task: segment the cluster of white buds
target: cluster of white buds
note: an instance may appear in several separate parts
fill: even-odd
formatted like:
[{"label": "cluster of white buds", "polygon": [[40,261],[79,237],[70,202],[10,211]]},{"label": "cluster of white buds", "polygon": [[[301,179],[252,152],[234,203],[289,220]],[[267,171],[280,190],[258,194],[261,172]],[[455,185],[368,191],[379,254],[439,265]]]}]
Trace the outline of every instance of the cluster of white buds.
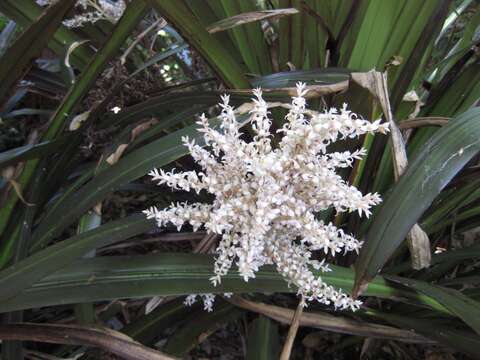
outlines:
[{"label": "cluster of white buds", "polygon": [[332,207],[338,212],[356,212],[369,216],[370,208],[381,201],[378,194],[362,195],[358,189],[349,185],[336,173],[336,169],[350,166],[366,152],[362,149],[354,152],[327,152],[327,146],[338,139],[353,138],[367,133],[388,132],[388,124],[363,120],[343,107],[340,112],[334,109],[321,113],[306,110],[306,84],[299,83],[284,125],[278,132],[283,134],[277,146],[273,147],[268,108],[260,89],[254,90],[253,108],[251,112],[251,125],[255,135],[252,141],[244,141],[227,95],[222,96],[220,132],[211,127],[203,114],[198,123],[203,134],[206,149],[187,138],[183,140],[194,160],[203,168],[202,172],[166,172],[157,169],[150,172],[153,179],[174,189],[206,191],[215,196],[213,203],[173,204],[168,208],[160,210],[154,207],[144,211],[148,218],[155,218],[160,228],[170,222],[179,229],[187,222],[196,230],[203,225],[207,232],[222,235],[216,250],[214,275],[211,279],[216,286],[235,263],[241,276],[247,281],[265,264],[274,264],[281,275],[298,289],[298,293],[310,301],[315,300],[325,304],[333,304],[335,308],[356,310],[361,303],[327,284],[312,272],[312,268],[324,271],[330,270],[327,264],[313,259],[312,252],[319,250],[332,255],[360,250],[362,243],[342,230],[317,218],[319,212]]},{"label": "cluster of white buds", "polygon": [[[107,20],[114,23],[121,17],[125,9],[126,5],[124,0],[78,0],[75,6],[82,11],[82,13],[74,16],[73,18],[64,20],[63,23],[67,28],[74,28],[82,26],[86,23],[94,23],[100,20]],[[58,1],[56,0],[36,0],[37,4],[41,6],[46,6]]]},{"label": "cluster of white buds", "polygon": [[[215,300],[215,295],[210,293],[205,293],[207,294],[192,294],[187,296],[184,301],[184,305],[188,306],[192,306],[197,301],[197,297],[201,298],[203,302],[204,310],[208,312],[212,312],[213,311],[213,307]],[[230,293],[225,293],[222,295],[226,298],[229,298],[234,294]]]}]

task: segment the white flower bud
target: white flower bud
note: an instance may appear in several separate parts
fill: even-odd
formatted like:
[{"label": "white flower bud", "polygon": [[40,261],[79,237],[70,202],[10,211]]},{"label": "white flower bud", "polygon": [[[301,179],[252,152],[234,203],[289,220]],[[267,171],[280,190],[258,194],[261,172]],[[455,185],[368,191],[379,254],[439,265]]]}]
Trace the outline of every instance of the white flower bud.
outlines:
[{"label": "white flower bud", "polygon": [[[339,139],[359,136],[368,132],[388,132],[388,125],[359,119],[344,106],[340,111],[332,109],[322,114],[313,115],[305,110],[307,89],[305,84],[299,84],[284,126],[278,132],[283,135],[277,148],[272,148],[268,108],[260,89],[255,89],[251,115],[252,127],[256,133],[252,142],[242,140],[234,110],[229,104],[229,95],[222,96],[221,111],[221,132],[211,128],[204,114],[199,118],[200,131],[211,151],[202,148],[187,138],[183,139],[193,158],[204,169],[200,174],[193,171],[179,173],[152,170],[149,174],[153,180],[177,190],[208,191],[216,197],[212,204],[177,204],[163,210],[152,207],[144,212],[148,218],[155,218],[159,227],[169,223],[180,228],[187,222],[196,230],[203,225],[209,232],[222,235],[216,250],[215,275],[210,279],[214,285],[218,285],[235,262],[244,281],[251,279],[263,264],[274,264],[281,275],[310,301],[315,300],[342,309],[357,309],[361,303],[328,285],[312,273],[312,268],[326,272],[331,270],[325,262],[312,259],[312,251],[319,250],[332,255],[353,251],[357,252],[363,243],[333,225],[316,219],[316,212],[333,207],[338,212],[353,211],[370,216],[370,208],[382,201],[377,193],[363,196],[355,187],[349,185],[335,172],[336,168],[350,167],[365,154],[364,150],[327,153],[327,145]],[[210,309],[214,299],[206,296],[205,308]]]}]

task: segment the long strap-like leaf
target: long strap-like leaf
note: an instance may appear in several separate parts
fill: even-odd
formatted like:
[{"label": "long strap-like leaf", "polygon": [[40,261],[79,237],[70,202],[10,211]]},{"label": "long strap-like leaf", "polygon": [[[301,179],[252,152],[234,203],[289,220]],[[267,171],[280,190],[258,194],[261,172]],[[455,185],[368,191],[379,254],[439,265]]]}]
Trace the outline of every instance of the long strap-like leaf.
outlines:
[{"label": "long strap-like leaf", "polygon": [[48,8],[44,14],[25,31],[5,53],[0,60],[0,100],[5,96],[15,82],[20,78],[28,64],[38,55],[48,42],[56,31],[65,15],[74,4],[75,0],[60,1]]},{"label": "long strap-like leaf", "polygon": [[214,70],[221,79],[231,88],[249,88],[250,84],[244,75],[245,70],[240,65],[214,36],[208,32],[200,23],[182,0],[173,1],[151,0],[152,4],[161,16],[165,17],[182,35],[186,41],[190,43],[204,58]]},{"label": "long strap-like leaf", "polygon": [[[42,140],[49,141],[57,137],[58,133],[65,127],[66,120],[72,113],[76,107],[87,93],[98,76],[104,69],[106,65],[116,53],[134,28],[143,17],[148,8],[146,4],[143,0],[138,0],[129,4],[120,20],[118,22],[111,36],[93,58],[67,94],[51,119],[48,129],[44,135]],[[2,236],[10,218],[13,210],[18,200],[18,197],[15,192],[10,192],[9,196],[0,212],[0,233]],[[29,184],[38,164],[38,159],[27,162],[24,170],[17,180],[22,188],[26,188]],[[5,239],[2,245],[3,252],[0,253],[0,267],[8,261],[10,254],[9,248],[11,239]],[[59,6],[64,5],[64,1],[58,1]]]},{"label": "long strap-like leaf", "polygon": [[[100,257],[91,259],[80,259],[37,282],[14,297],[0,302],[0,312],[63,304],[99,301],[111,299],[179,295],[206,293],[289,292],[297,292],[296,288],[289,285],[272,266],[265,266],[256,274],[256,278],[246,282],[233,270],[222,278],[221,284],[215,287],[210,280],[213,273],[213,257],[209,255],[176,253],[163,253],[141,256]],[[428,296],[420,295],[413,291],[405,291],[390,284],[381,277],[376,277],[364,295],[406,301],[430,307],[444,313],[449,313],[444,307]],[[331,265],[332,271],[327,273],[315,272],[327,283],[346,290],[350,289],[353,283],[354,273],[351,269]]]},{"label": "long strap-like leaf", "polygon": [[127,239],[132,236],[146,232],[154,227],[154,223],[146,218],[142,215],[135,215],[128,218],[115,221],[109,223],[92,230],[79,234],[65,241],[60,242],[30,256],[10,267],[0,272],[0,300],[11,298],[23,290],[49,274],[71,264],[74,260],[99,247],[105,246],[121,240]]},{"label": "long strap-like leaf", "polygon": [[440,192],[449,182],[480,149],[480,108],[474,108],[455,118],[446,126],[437,131],[413,160],[387,197],[380,210],[376,213],[368,232],[366,236],[366,240],[356,264],[357,271],[354,292],[357,296],[368,283],[379,271],[395,250],[401,243],[408,232]]}]

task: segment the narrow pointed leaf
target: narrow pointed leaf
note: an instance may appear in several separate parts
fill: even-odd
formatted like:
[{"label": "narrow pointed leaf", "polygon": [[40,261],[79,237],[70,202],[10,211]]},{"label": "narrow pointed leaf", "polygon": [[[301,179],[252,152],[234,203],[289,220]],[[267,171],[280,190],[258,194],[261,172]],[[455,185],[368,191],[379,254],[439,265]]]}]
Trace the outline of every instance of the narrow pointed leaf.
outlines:
[{"label": "narrow pointed leaf", "polygon": [[239,318],[244,311],[222,301],[217,301],[212,312],[207,312],[201,309],[187,317],[185,324],[176,329],[174,333],[169,338],[163,350],[165,352],[174,356],[183,358],[196,346],[207,338],[206,337],[223,325]]},{"label": "narrow pointed leaf", "polygon": [[[91,60],[87,67],[81,74],[73,86],[63,100],[50,120],[48,129],[41,140],[48,141],[57,137],[59,132],[65,128],[66,120],[72,113],[88,91],[98,76],[123,44],[126,39],[134,28],[143,17],[148,8],[146,4],[143,0],[139,0],[134,3],[130,3],[125,10],[121,18],[117,23],[115,28],[110,37]],[[8,199],[4,202],[4,206],[0,210],[0,234],[2,234],[6,227],[19,198],[15,192],[10,192]],[[38,165],[38,160],[32,160],[27,163],[21,175],[17,180],[22,188],[28,187],[30,181]],[[59,1],[56,6],[63,6],[65,2]]]},{"label": "narrow pointed leaf", "polygon": [[120,186],[145,175],[153,168],[165,165],[187,154],[188,150],[181,141],[182,136],[188,136],[192,139],[199,137],[196,126],[191,126],[172,133],[134,151],[120,160],[114,165],[99,174],[88,183],[77,191],[66,198],[53,208],[43,220],[34,234],[32,250],[37,250],[60,232],[82,214],[111,192]]},{"label": "narrow pointed leaf", "polygon": [[[189,149],[182,143],[182,138],[186,136],[197,141],[199,145],[205,144],[201,133],[197,131],[197,125],[193,125],[174,132],[136,150],[122,158],[115,164],[100,173],[88,183],[77,191],[66,197],[60,202],[54,205],[39,226],[33,236],[32,243],[32,250],[37,250],[46,244],[82,214],[98,202],[104,199],[106,195],[131,181],[146,175],[152,168],[163,166],[187,154]],[[237,116],[237,120],[245,124],[249,117],[248,113]],[[214,126],[218,125],[218,119],[213,119],[210,125]]]},{"label": "narrow pointed leaf", "polygon": [[10,44],[10,41],[12,41],[14,37],[15,33],[17,29],[17,25],[14,21],[10,20],[2,30],[0,33],[0,56],[2,56]]},{"label": "narrow pointed leaf", "polygon": [[235,27],[240,25],[267,19],[273,19],[285,16],[299,13],[298,9],[292,8],[282,9],[266,10],[243,13],[221,20],[212,24],[207,27],[207,31],[210,33],[214,33],[227,30]]},{"label": "narrow pointed leaf", "polygon": [[[272,266],[265,266],[256,274],[256,278],[245,282],[234,269],[222,278],[221,284],[215,287],[210,280],[213,274],[214,263],[212,255],[173,253],[162,253],[142,256],[99,257],[91,259],[80,259],[37,282],[14,297],[0,302],[0,312],[63,304],[109,300],[123,298],[134,298],[212,293],[222,294],[228,292],[240,293],[255,292],[297,292],[296,288],[289,285]],[[427,296],[393,286],[381,277],[376,277],[364,295],[399,300],[430,307],[440,312],[450,314],[442,305]],[[354,272],[350,269],[331,265],[332,271],[327,273],[313,271],[326,282],[336,287],[347,290],[353,286]]]},{"label": "narrow pointed leaf", "polygon": [[60,242],[30,256],[10,267],[0,272],[0,286],[2,290],[0,296],[0,300],[10,298],[44,277],[49,274],[70,264],[76,259],[84,255],[95,248],[108,245],[113,243],[147,231],[154,227],[154,222],[146,219],[142,214],[111,222],[96,229],[81,233],[67,240]]},{"label": "narrow pointed leaf", "polygon": [[480,303],[466,296],[459,291],[429,284],[424,282],[406,278],[402,278],[394,276],[386,276],[387,279],[403,285],[413,289],[435,299],[454,314],[460,318],[480,335]]},{"label": "narrow pointed leaf", "polygon": [[236,88],[250,88],[248,80],[244,76],[244,68],[238,63],[215,37],[207,32],[187,6],[183,0],[179,0],[174,2],[157,0],[150,0],[151,3],[161,16],[165,18],[182,34],[183,38],[193,46],[204,58],[218,75],[229,87]]},{"label": "narrow pointed leaf", "polygon": [[246,360],[274,360],[278,359],[279,353],[279,342],[278,325],[273,320],[261,315],[252,322],[250,330],[248,334],[247,343],[247,351]]},{"label": "narrow pointed leaf", "polygon": [[373,277],[378,273],[397,247],[401,244],[408,232],[439,193],[464,166],[480,149],[480,108],[474,108],[449,121],[449,124],[437,131],[412,160],[407,169],[384,200],[382,205],[375,215],[366,236],[366,240],[356,264],[356,278],[354,292],[357,296]]},{"label": "narrow pointed leaf", "polygon": [[70,90],[57,110],[54,115],[45,137],[48,140],[54,137],[65,125],[66,118],[70,116],[84,96],[90,89],[93,83],[104,69],[107,64],[116,54],[132,31],[145,14],[147,10],[147,5],[143,0],[139,0],[134,3],[129,4],[112,32],[111,36],[100,50],[96,54]]},{"label": "narrow pointed leaf", "polygon": [[[4,0],[0,2],[0,10],[3,14],[12,19],[20,26],[25,29],[29,27],[41,14],[44,8],[39,6],[35,0]],[[48,44],[49,48],[55,52],[58,56],[63,57],[67,49],[72,43],[83,40],[73,29],[69,29],[63,25],[62,25],[57,28],[55,33]],[[83,69],[90,59],[94,54],[94,49],[87,47],[80,47],[71,56],[71,62],[77,69]]]},{"label": "narrow pointed leaf", "polygon": [[[427,337],[458,350],[469,355],[474,359],[478,359],[478,349],[480,346],[480,338],[473,333],[460,330],[458,330],[448,324],[432,322],[432,321],[420,319],[413,319],[409,317],[398,315],[392,312],[375,315],[380,318],[387,321],[393,325],[412,330]],[[368,312],[378,313],[379,312],[370,310]]]},{"label": "narrow pointed leaf", "polygon": [[195,310],[198,310],[196,306],[187,307],[184,303],[184,298],[178,298],[167,303],[159,305],[155,310],[147,315],[140,317],[122,328],[122,332],[140,342],[146,345],[150,344],[161,335],[161,331],[181,322],[190,314]]},{"label": "narrow pointed leaf", "polygon": [[0,153],[0,169],[18,162],[32,159],[39,158],[57,151],[64,145],[67,144],[71,137],[65,136],[52,141],[47,141],[40,143],[36,144],[32,144],[19,147]]},{"label": "narrow pointed leaf", "polygon": [[34,58],[39,55],[59,26],[66,13],[68,12],[75,2],[74,0],[67,0],[57,3],[48,8],[42,16],[27,29],[5,52],[0,61],[0,100],[4,97],[17,80],[21,77],[25,69]]}]

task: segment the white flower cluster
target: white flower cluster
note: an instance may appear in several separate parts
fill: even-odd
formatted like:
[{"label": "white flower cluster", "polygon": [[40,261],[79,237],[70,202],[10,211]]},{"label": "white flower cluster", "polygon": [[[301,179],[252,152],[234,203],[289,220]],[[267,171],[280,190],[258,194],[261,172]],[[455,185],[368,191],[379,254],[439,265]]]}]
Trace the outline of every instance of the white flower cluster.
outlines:
[{"label": "white flower cluster", "polygon": [[213,306],[215,298],[215,295],[211,294],[202,294],[198,295],[196,294],[192,294],[188,296],[187,296],[184,302],[185,306],[192,306],[197,300],[197,296],[201,296],[204,306],[204,310],[208,312],[212,312],[213,310]]},{"label": "white flower cluster", "polygon": [[[69,28],[73,28],[82,26],[86,23],[94,23],[99,20],[107,20],[114,23],[121,17],[125,9],[126,5],[124,0],[77,0],[76,7],[82,10],[82,13],[71,18],[63,21],[64,25]],[[36,0],[37,4],[41,6],[46,6],[58,1],[56,0]]]},{"label": "white flower cluster", "polygon": [[[184,305],[188,306],[192,306],[197,301],[197,297],[201,297],[203,301],[204,309],[204,310],[208,312],[212,312],[213,311],[213,307],[215,300],[215,295],[210,293],[205,293],[207,294],[192,294],[187,296],[184,301]],[[229,298],[234,294],[231,293],[223,293],[224,297]]]},{"label": "white flower cluster", "polygon": [[222,235],[216,253],[213,283],[217,285],[235,262],[242,277],[247,281],[265,264],[274,264],[280,274],[308,300],[314,300],[343,309],[357,309],[361,303],[325,283],[322,278],[314,275],[311,268],[329,271],[328,264],[312,259],[312,252],[319,250],[332,255],[360,250],[361,242],[333,225],[316,219],[318,212],[332,207],[338,212],[353,211],[369,216],[371,207],[381,201],[378,194],[362,195],[358,189],[349,185],[334,171],[348,166],[365,154],[365,150],[327,153],[327,146],[338,139],[353,138],[369,132],[388,132],[388,125],[359,119],[344,106],[339,113],[335,108],[321,114],[306,110],[306,85],[299,83],[284,125],[278,132],[283,135],[274,148],[270,128],[268,105],[263,99],[261,89],[254,90],[253,108],[251,112],[251,125],[255,135],[252,141],[244,141],[227,95],[222,96],[220,132],[210,127],[206,117],[202,114],[199,123],[207,149],[186,138],[182,139],[194,160],[203,168],[203,172],[167,172],[155,169],[149,173],[153,179],[174,189],[201,191],[207,191],[215,196],[213,203],[173,204],[168,208],[160,210],[154,207],[144,211],[148,218],[155,218],[160,228],[170,222],[179,229],[187,222],[196,230],[203,225],[208,232]]}]

